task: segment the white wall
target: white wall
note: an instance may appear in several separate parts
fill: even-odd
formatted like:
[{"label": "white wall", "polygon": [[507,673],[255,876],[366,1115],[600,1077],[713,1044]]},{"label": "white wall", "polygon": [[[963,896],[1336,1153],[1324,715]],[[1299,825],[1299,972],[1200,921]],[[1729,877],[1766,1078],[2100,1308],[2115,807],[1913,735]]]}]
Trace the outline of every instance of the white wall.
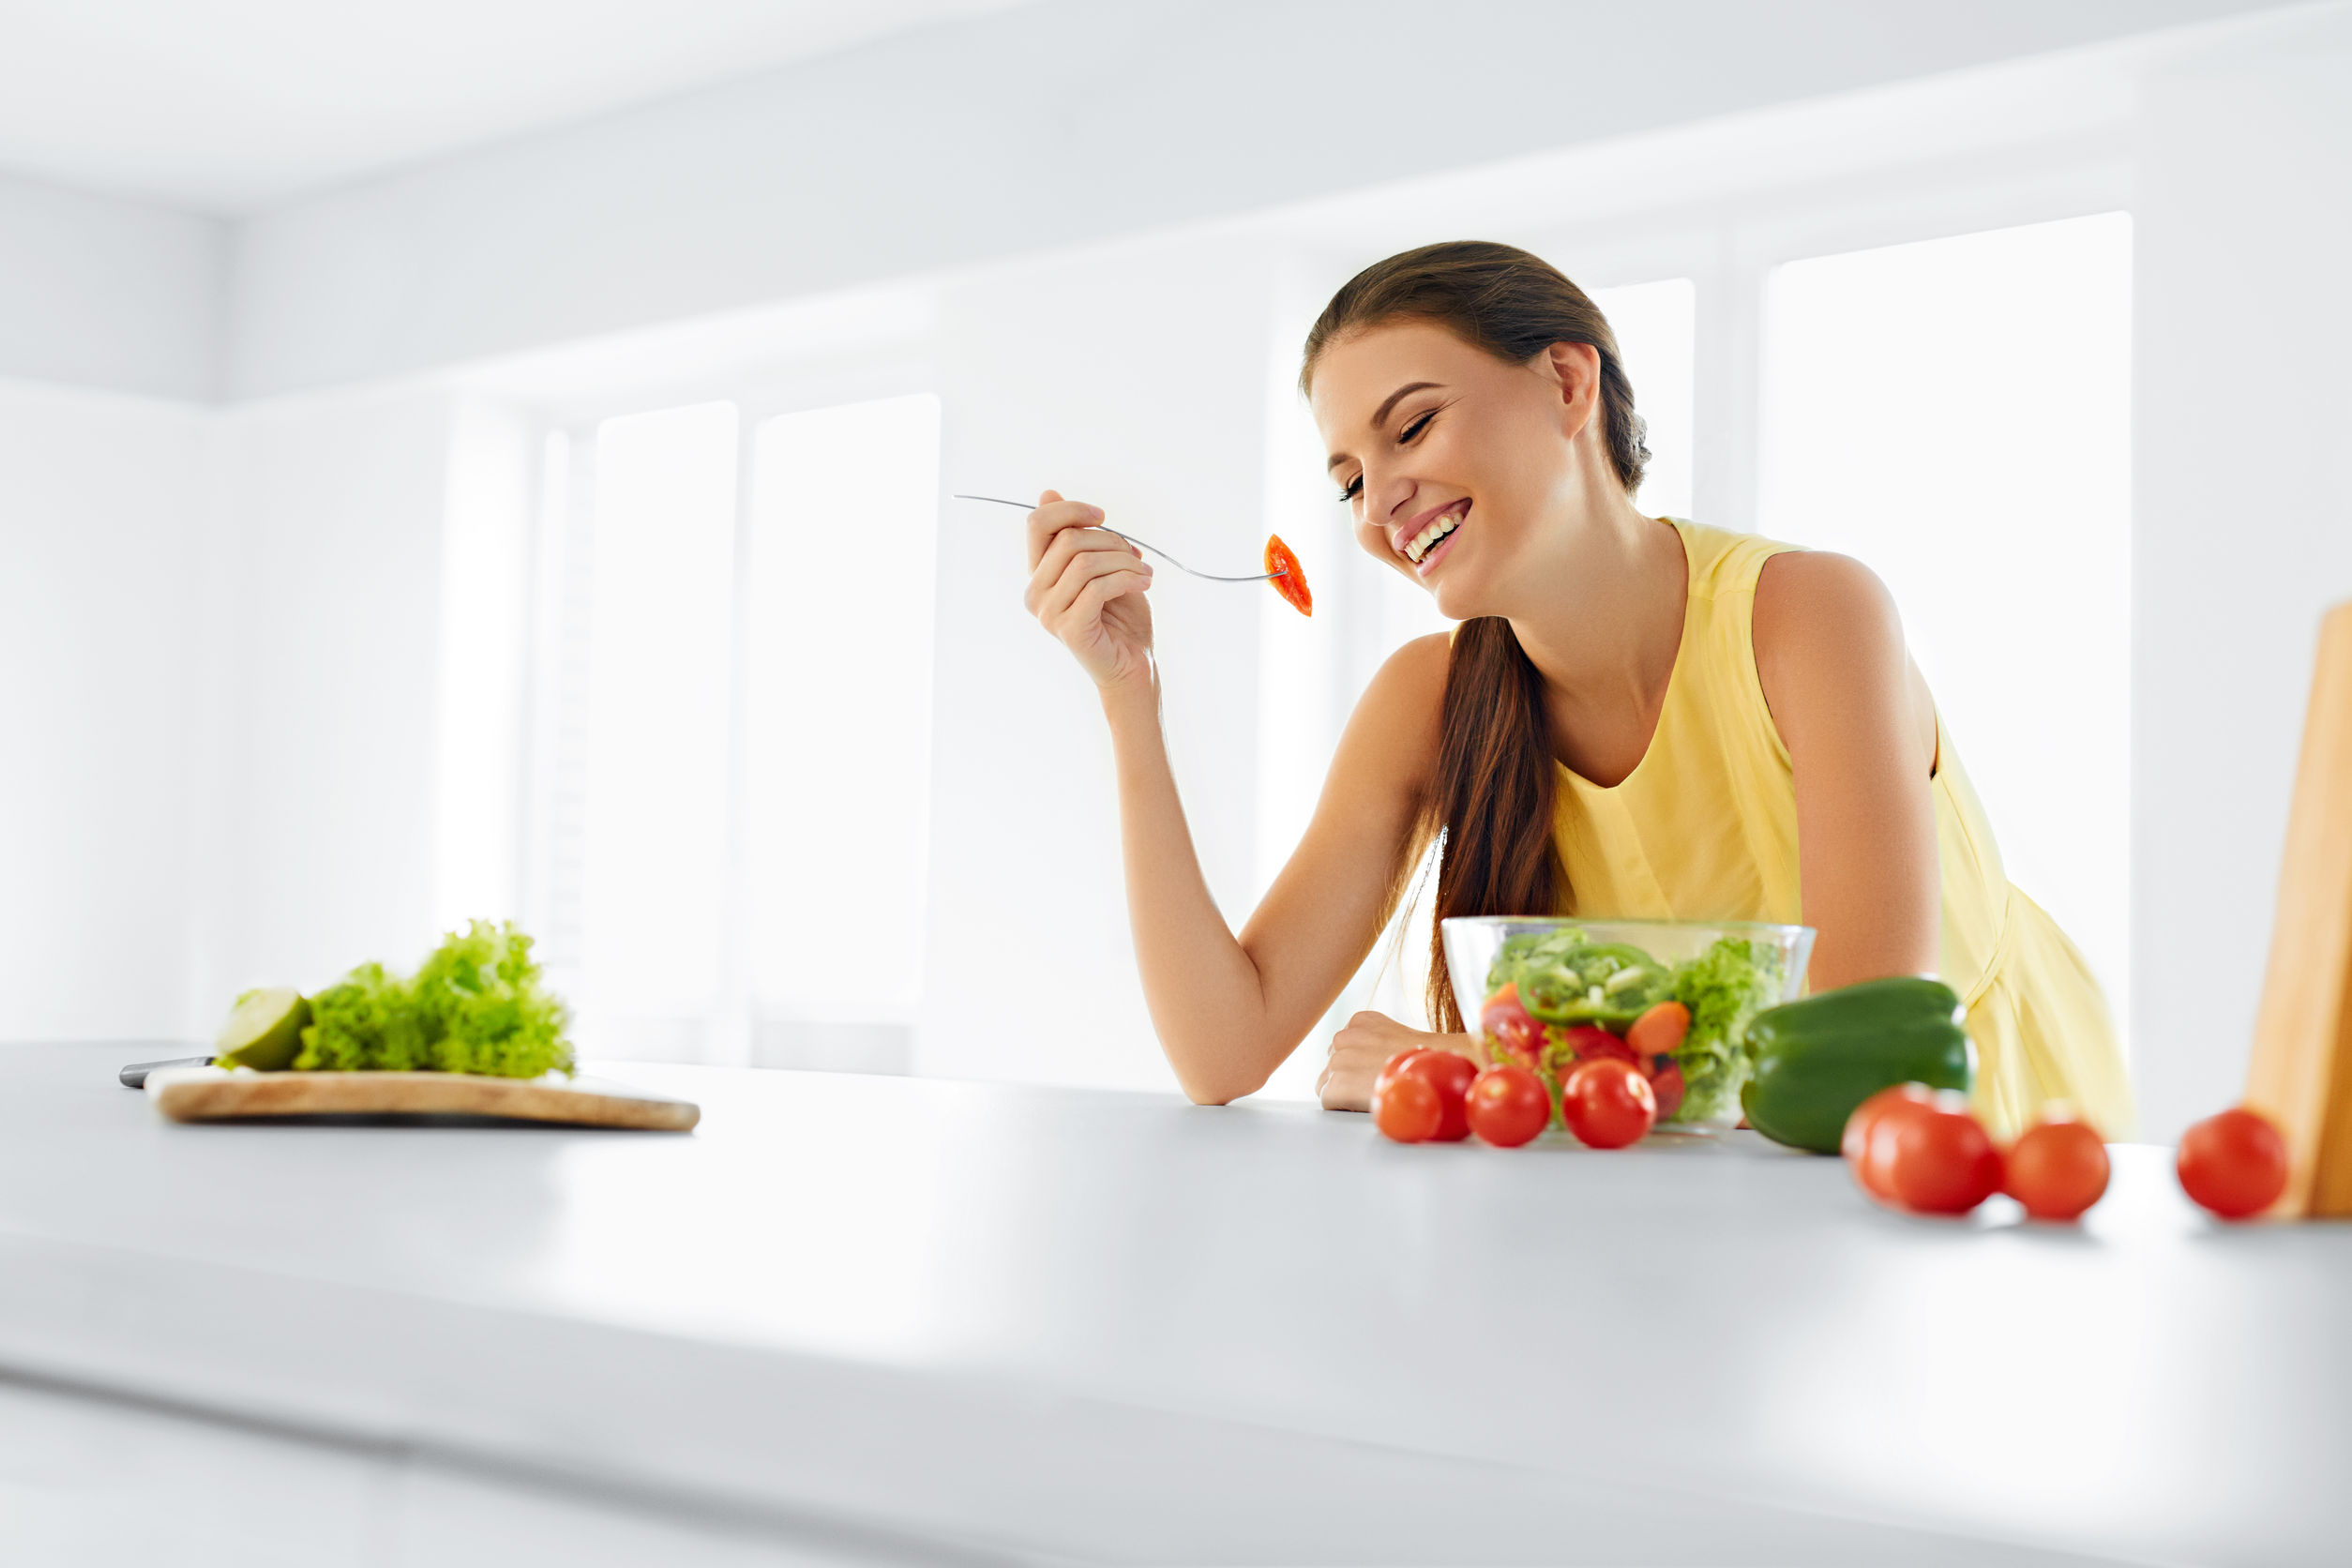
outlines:
[{"label": "white wall", "polygon": [[1966,7],[1888,6],[1881,0],[1458,0],[1439,11],[1403,0],[1057,0],[923,31],[633,112],[470,153],[258,217],[236,229],[229,391],[243,397],[402,372],[522,347],[1198,219],[2262,8],[2265,0],[1975,0]]},{"label": "white wall", "polygon": [[180,1034],[191,979],[186,915],[191,818],[185,806],[195,731],[197,604],[188,588],[202,565],[201,513],[191,503],[203,473],[204,415],[194,410],[148,400],[0,383],[0,1039],[79,1033],[166,1039]]},{"label": "white wall", "polygon": [[2162,1138],[2235,1099],[2241,1087],[2269,939],[2289,796],[2321,609],[2352,597],[2352,16],[2334,7],[2164,70],[2147,83],[2138,157],[2133,711],[2135,1028],[2146,1134]]},{"label": "white wall", "polygon": [[452,405],[443,394],[398,389],[317,396],[256,405],[215,416],[207,487],[212,533],[201,591],[204,613],[206,764],[194,836],[199,1006],[189,1028],[209,1031],[226,999],[254,983],[319,987],[363,959],[411,965],[433,940],[439,582]]},{"label": "white wall", "polygon": [[0,377],[60,383],[168,398],[205,400],[214,395],[222,350],[220,324],[225,303],[227,227],[219,220],[114,198],[88,194],[0,173]]}]

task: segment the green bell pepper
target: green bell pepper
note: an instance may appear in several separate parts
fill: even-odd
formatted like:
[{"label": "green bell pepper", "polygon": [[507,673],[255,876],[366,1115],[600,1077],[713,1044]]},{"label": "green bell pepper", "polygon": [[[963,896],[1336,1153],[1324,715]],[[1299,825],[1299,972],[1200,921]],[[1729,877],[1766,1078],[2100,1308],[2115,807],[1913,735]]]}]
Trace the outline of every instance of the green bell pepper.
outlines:
[{"label": "green bell pepper", "polygon": [[1910,1081],[1966,1092],[1972,1086],[1974,1048],[1961,1025],[1961,1005],[1953,990],[1937,980],[1897,975],[1861,983],[1768,1009],[1752,1019],[1745,1035],[1753,1069],[1740,1100],[1752,1127],[1776,1142],[1825,1153],[1838,1153],[1846,1122],[1863,1100],[1882,1089]]}]

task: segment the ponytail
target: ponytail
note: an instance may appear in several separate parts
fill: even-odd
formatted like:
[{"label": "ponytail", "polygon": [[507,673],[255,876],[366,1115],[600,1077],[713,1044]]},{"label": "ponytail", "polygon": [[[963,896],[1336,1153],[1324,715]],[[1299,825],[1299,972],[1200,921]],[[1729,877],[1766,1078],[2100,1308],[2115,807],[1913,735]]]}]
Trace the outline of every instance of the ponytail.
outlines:
[{"label": "ponytail", "polygon": [[1520,645],[1507,619],[1483,616],[1461,624],[1454,638],[1442,702],[1440,748],[1425,829],[1441,839],[1427,997],[1428,1015],[1441,1033],[1461,1033],[1466,1026],[1451,987],[1442,939],[1442,920],[1458,915],[1554,913],[1563,902],[1567,880],[1551,835],[1557,781],[1543,678]]}]

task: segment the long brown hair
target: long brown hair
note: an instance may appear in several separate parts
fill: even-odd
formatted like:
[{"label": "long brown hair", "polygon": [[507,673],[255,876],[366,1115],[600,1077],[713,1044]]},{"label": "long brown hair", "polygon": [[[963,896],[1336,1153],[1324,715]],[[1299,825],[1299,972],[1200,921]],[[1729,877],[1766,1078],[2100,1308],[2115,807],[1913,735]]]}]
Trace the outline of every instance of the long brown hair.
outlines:
[{"label": "long brown hair", "polygon": [[[1556,788],[1552,738],[1542,677],[1502,617],[1479,617],[1461,623],[1452,642],[1435,778],[1415,841],[1437,837],[1441,845],[1427,998],[1430,1015],[1440,1031],[1459,1033],[1465,1025],[1449,983],[1440,921],[1463,914],[1554,914],[1566,902],[1567,878],[1551,836]],[[1498,243],[1469,241],[1429,245],[1385,259],[1360,272],[1334,294],[1306,337],[1299,386],[1306,391],[1319,355],[1339,337],[1402,320],[1432,321],[1509,364],[1525,364],[1560,341],[1591,345],[1599,355],[1602,430],[1611,466],[1629,494],[1638,489],[1650,456],[1613,332],[1591,298],[1553,266],[1529,252]]]}]

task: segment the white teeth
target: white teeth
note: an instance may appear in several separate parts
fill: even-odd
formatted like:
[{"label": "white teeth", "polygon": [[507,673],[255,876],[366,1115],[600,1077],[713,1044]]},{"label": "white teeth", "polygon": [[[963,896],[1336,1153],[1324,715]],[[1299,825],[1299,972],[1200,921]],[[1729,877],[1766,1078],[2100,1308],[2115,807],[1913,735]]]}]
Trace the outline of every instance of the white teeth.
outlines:
[{"label": "white teeth", "polygon": [[1449,512],[1435,520],[1418,535],[1407,543],[1404,551],[1410,562],[1417,565],[1424,559],[1434,545],[1454,531],[1460,520],[1460,515]]}]

